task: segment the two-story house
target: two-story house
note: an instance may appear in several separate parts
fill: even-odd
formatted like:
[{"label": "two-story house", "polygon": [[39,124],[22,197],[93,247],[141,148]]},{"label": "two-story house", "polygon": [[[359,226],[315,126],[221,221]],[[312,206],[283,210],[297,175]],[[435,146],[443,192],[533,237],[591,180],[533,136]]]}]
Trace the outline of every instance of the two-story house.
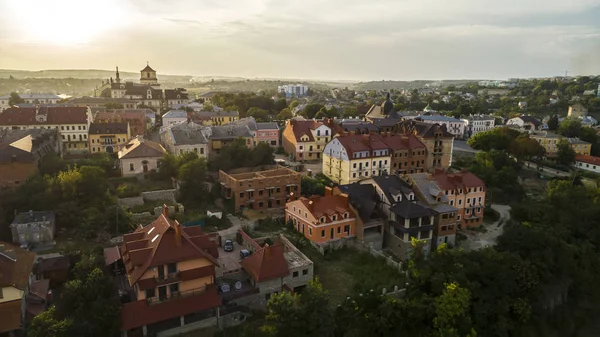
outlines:
[{"label": "two-story house", "polygon": [[91,123],[90,125],[88,138],[89,142],[89,146],[91,153],[116,153],[120,147],[128,142],[131,137],[130,128],[128,123]]},{"label": "two-story house", "polygon": [[323,123],[315,120],[292,119],[287,121],[282,136],[282,145],[287,153],[293,156],[295,161],[306,161],[321,160],[323,151],[326,144],[332,139],[332,130]]},{"label": "two-story house", "polygon": [[124,176],[133,176],[150,172],[152,170],[158,170],[158,162],[164,155],[166,151],[161,144],[145,139],[141,136],[137,136],[122,146],[118,153],[118,157],[120,162],[121,174]]},{"label": "two-story house", "polygon": [[494,129],[495,125],[495,119],[493,116],[479,115],[473,115],[466,118],[462,119],[465,123],[465,137],[469,138],[475,135],[480,132],[488,131]]},{"label": "two-story house", "polygon": [[275,169],[252,172],[229,174],[223,171],[219,171],[219,181],[221,185],[222,195],[227,199],[234,199],[234,204],[235,210],[242,210],[246,208],[253,209],[264,209],[282,207],[286,206],[286,201],[292,193],[299,196],[301,192],[301,173],[295,171],[278,165]]},{"label": "two-story house", "polygon": [[216,238],[203,233],[200,227],[184,227],[177,222],[168,218],[167,206],[155,221],[144,227],[140,226],[131,233],[124,235],[120,253],[132,296],[132,301],[124,304],[122,310],[122,336],[155,336],[159,333],[169,331],[174,334],[181,328],[198,321],[216,315],[215,310],[221,303],[215,284],[215,267],[219,267]]},{"label": "two-story house", "polygon": [[483,222],[484,211],[485,205],[486,187],[484,182],[474,174],[468,171],[463,171],[456,173],[451,173],[441,170],[436,170],[432,177],[436,184],[444,193],[448,199],[449,205],[458,208],[457,218],[460,228],[479,227]]},{"label": "two-story house", "polygon": [[373,176],[377,176],[387,174],[391,172],[390,168],[392,159],[391,154],[391,150],[384,140],[382,136],[378,134],[365,134],[361,135],[342,135],[335,138],[326,145],[323,152],[323,173],[333,181],[339,184],[349,184]]},{"label": "two-story house", "polygon": [[31,210],[27,212],[19,213],[15,218],[10,226],[14,243],[17,243],[21,245],[35,245],[53,242],[55,231],[55,216],[53,212],[49,211],[35,211]]},{"label": "two-story house", "polygon": [[273,122],[259,122],[255,124],[257,125],[256,138],[257,143],[265,143],[275,148],[279,147],[280,143],[279,136],[280,138],[280,131],[277,123]]},{"label": "two-story house", "polygon": [[164,130],[160,135],[161,141],[169,152],[177,155],[189,152],[193,152],[202,158],[208,158],[209,154],[209,139],[208,141],[209,128],[192,122],[175,125]]},{"label": "two-story house", "polygon": [[62,152],[77,154],[89,153],[88,142],[88,134],[89,126],[93,119],[90,107],[46,107],[24,108],[10,108],[0,112],[0,129],[9,130],[48,129],[57,129],[62,139]]}]

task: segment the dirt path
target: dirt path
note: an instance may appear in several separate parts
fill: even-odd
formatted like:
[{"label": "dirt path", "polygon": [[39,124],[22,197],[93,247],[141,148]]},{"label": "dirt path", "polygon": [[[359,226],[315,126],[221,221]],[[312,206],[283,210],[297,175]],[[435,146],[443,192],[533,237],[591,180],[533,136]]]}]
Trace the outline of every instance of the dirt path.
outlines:
[{"label": "dirt path", "polygon": [[467,251],[478,250],[487,247],[494,246],[498,237],[503,233],[504,225],[510,218],[510,206],[504,205],[492,204],[492,209],[499,213],[499,218],[495,223],[484,226],[488,230],[484,233],[478,232],[467,232],[467,239],[459,246]]}]

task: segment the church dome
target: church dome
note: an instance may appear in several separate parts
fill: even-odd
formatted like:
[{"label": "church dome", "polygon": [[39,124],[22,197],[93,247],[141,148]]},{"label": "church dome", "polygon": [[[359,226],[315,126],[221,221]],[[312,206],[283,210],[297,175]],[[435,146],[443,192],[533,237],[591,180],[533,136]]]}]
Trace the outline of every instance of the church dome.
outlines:
[{"label": "church dome", "polygon": [[386,100],[383,102],[381,106],[384,114],[388,115],[389,114],[393,111],[394,111],[394,105],[390,98],[390,94],[388,92]]}]

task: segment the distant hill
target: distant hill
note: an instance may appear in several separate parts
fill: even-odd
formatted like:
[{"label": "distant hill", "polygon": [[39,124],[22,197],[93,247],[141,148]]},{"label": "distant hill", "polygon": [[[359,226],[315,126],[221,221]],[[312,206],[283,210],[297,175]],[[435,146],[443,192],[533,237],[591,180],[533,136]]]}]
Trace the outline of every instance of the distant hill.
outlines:
[{"label": "distant hill", "polygon": [[436,87],[452,85],[458,86],[463,85],[467,83],[474,82],[478,82],[479,80],[466,80],[440,80],[436,81],[432,80],[425,80],[403,81],[385,81],[387,80],[378,81],[360,82],[353,85],[352,88],[356,90],[379,90],[400,89],[404,89],[409,90],[423,88],[428,85],[431,87]]},{"label": "distant hill", "polygon": [[[5,69],[0,69],[0,78],[8,78],[12,75],[15,79],[34,78],[62,78],[85,79],[106,79],[115,76],[115,70],[109,70],[87,69],[80,70],[78,69],[64,69],[32,71]],[[164,82],[189,82],[194,76],[168,75],[158,74],[159,81]],[[120,71],[121,78],[125,80],[139,80],[140,73],[132,72],[126,72]]]}]

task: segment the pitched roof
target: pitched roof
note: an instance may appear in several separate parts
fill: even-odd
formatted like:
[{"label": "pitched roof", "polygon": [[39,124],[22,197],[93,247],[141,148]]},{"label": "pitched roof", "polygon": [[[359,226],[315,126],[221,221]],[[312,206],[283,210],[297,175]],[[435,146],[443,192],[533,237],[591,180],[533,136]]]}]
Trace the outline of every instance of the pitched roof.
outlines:
[{"label": "pitched roof", "polygon": [[468,171],[462,171],[458,173],[449,173],[445,171],[441,170],[436,170],[432,176],[435,181],[439,187],[445,190],[453,190],[458,188],[473,187],[483,187],[485,190],[485,183],[479,178],[474,174]]},{"label": "pitched roof", "polygon": [[354,213],[348,206],[349,199],[347,195],[341,195],[312,196],[309,198],[301,198],[299,199],[313,216],[316,220],[325,215],[330,218],[332,215],[337,214],[349,213],[349,218],[355,217]]},{"label": "pitched roof", "polygon": [[27,130],[0,130],[0,163],[6,163],[14,161],[19,162],[33,162],[40,158],[47,153],[42,147],[47,144],[51,137],[58,138],[58,131],[54,129],[31,129]]},{"label": "pitched roof", "polygon": [[373,151],[380,150],[389,149],[389,147],[384,141],[382,136],[378,134],[361,134],[359,135],[341,135],[336,138],[348,152],[348,156],[352,158],[355,152],[369,151],[369,156],[374,156]]},{"label": "pitched roof", "polygon": [[446,116],[423,115],[416,118],[425,121],[434,121],[447,122],[458,123],[465,124],[463,123],[465,122],[460,119],[455,118]]},{"label": "pitched roof", "polygon": [[14,245],[8,243],[0,242],[0,245],[4,245],[0,254],[0,287],[5,286],[13,286],[22,290],[25,290],[28,284],[29,277],[32,271],[36,254],[20,248]]},{"label": "pitched roof", "polygon": [[596,157],[594,156],[577,154],[575,160],[581,162],[589,164],[596,165],[600,166],[600,157]]},{"label": "pitched roof", "polygon": [[45,258],[40,261],[36,268],[36,273],[43,273],[48,271],[67,270],[70,268],[70,259],[65,256],[58,256],[60,257]]},{"label": "pitched roof", "polygon": [[164,118],[162,119],[169,118],[187,118],[188,114],[185,110],[170,110],[162,116]]},{"label": "pitched roof", "polygon": [[361,184],[357,182],[352,184],[338,186],[339,190],[349,196],[352,205],[358,212],[361,219],[365,222],[370,219],[375,208],[380,199],[374,186],[370,184]]},{"label": "pitched roof", "polygon": [[447,131],[446,125],[442,125],[435,123],[427,123],[422,121],[412,120],[405,120],[398,123],[398,125],[402,133],[412,133],[422,138],[434,138],[437,133],[441,134],[442,137],[447,138],[453,138],[454,136]]},{"label": "pitched roof", "polygon": [[209,129],[193,122],[188,123],[184,123],[178,124],[170,128],[167,132],[170,132],[174,141],[175,145],[189,145],[204,144],[208,144],[208,140],[204,133]]},{"label": "pitched roof", "polygon": [[416,202],[407,200],[408,199],[403,199],[403,200],[394,204],[389,210],[404,218],[413,218],[429,216],[433,216],[434,214],[432,210],[427,207],[420,204]]},{"label": "pitched roof", "polygon": [[91,123],[89,129],[89,134],[127,134],[128,124],[126,123]]},{"label": "pitched roof", "polygon": [[389,202],[393,202],[393,195],[401,193],[405,196],[413,192],[409,185],[404,181],[395,175],[383,175],[381,176],[372,176],[371,178],[380,188],[384,193],[386,197]]},{"label": "pitched roof", "polygon": [[392,127],[396,125],[400,122],[400,119],[394,118],[372,118],[372,123],[379,128],[386,127]]},{"label": "pitched roof", "polygon": [[311,131],[324,124],[318,121],[312,120],[290,120],[291,126],[297,142],[300,142],[303,135],[307,135],[311,142],[315,140]]},{"label": "pitched roof", "polygon": [[419,140],[416,136],[412,134],[406,135],[392,135],[384,137],[383,140],[389,147],[392,151],[401,150],[406,150],[410,149],[410,150],[422,148],[426,148],[426,145]]},{"label": "pitched roof", "polygon": [[210,126],[211,134],[210,139],[235,139],[241,137],[249,138],[253,136],[252,135],[248,126],[244,125],[226,124],[228,125],[216,126]]},{"label": "pitched roof", "polygon": [[261,282],[276,278],[280,278],[289,275],[289,271],[287,262],[284,256],[284,252],[283,245],[279,244],[271,245],[265,244],[265,246],[255,252],[251,255],[240,262],[240,265],[253,277],[256,282]]},{"label": "pitched roof", "polygon": [[262,123],[256,123],[257,129],[260,130],[278,130],[279,128],[276,122],[264,122]]},{"label": "pitched roof", "polygon": [[[414,174],[409,174],[408,177],[412,183],[413,190],[416,192],[422,202],[427,205],[435,211],[439,213],[457,212],[458,208],[449,205],[449,199],[439,186],[438,186],[434,180],[430,180],[428,173],[416,173]],[[437,199],[439,196],[439,202]]]},{"label": "pitched roof", "polygon": [[144,227],[139,227],[132,233],[124,234],[124,242],[120,249],[129,279],[131,285],[135,284],[149,267],[175,262],[205,257],[215,265],[219,265],[216,259],[218,255],[217,244],[209,236],[204,234],[200,235],[196,232],[187,230],[176,221],[171,220],[162,213],[154,222]]},{"label": "pitched roof", "polygon": [[526,123],[531,123],[535,125],[536,127],[542,124],[538,119],[532,116],[521,116],[517,118],[519,118],[525,122]]},{"label": "pitched roof", "polygon": [[165,89],[164,91],[164,95],[166,99],[188,99],[188,94],[186,90],[187,89],[180,88],[176,88],[178,89]]},{"label": "pitched roof", "polygon": [[147,65],[143,70],[142,68],[141,72],[147,72],[145,71],[151,72],[155,72],[155,70],[150,67],[148,63]]},{"label": "pitched roof", "polygon": [[166,151],[159,143],[147,140],[140,136],[130,140],[130,141],[121,148],[118,155],[120,159],[139,158],[152,157],[162,157]]},{"label": "pitched roof", "polygon": [[[0,112],[0,125],[42,125],[65,124],[87,124],[87,107],[65,107],[43,106],[45,107],[33,108],[22,108],[12,107]],[[44,119],[35,117],[38,115],[45,117]]]}]

